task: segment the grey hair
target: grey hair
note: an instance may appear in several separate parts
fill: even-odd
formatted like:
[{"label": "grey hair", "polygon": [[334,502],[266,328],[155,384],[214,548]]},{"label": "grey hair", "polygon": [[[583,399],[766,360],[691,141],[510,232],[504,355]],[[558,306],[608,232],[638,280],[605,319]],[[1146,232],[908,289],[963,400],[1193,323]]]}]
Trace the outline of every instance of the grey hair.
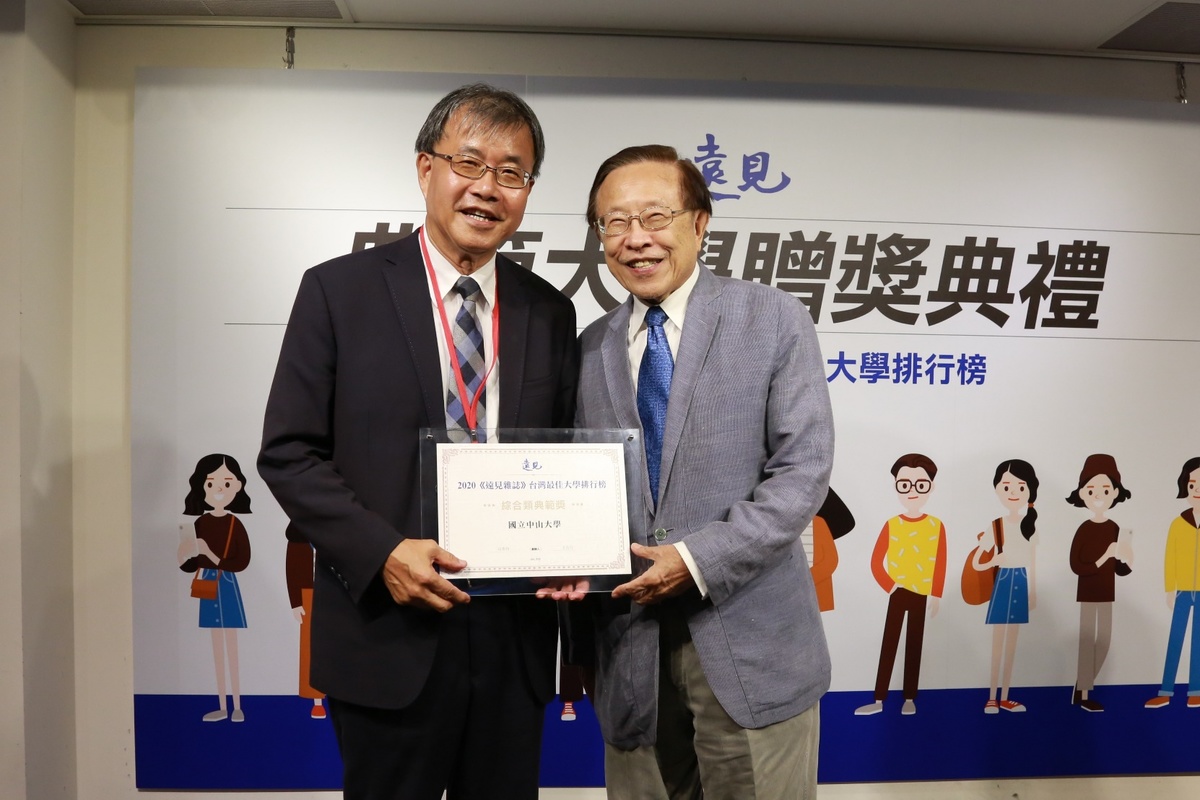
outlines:
[{"label": "grey hair", "polygon": [[515,93],[483,83],[464,85],[448,94],[433,107],[418,134],[415,146],[416,153],[431,153],[445,134],[446,127],[453,115],[461,109],[467,114],[466,124],[473,130],[487,132],[524,127],[530,131],[534,147],[534,162],[530,172],[534,179],[538,177],[545,153],[544,137],[540,123],[530,106]]}]

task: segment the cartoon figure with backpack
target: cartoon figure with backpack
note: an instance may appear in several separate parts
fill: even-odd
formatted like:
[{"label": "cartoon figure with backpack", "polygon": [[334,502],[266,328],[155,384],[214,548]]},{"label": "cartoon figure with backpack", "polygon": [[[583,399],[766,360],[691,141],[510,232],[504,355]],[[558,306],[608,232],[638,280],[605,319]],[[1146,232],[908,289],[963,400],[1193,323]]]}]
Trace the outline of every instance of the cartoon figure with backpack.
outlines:
[{"label": "cartoon figure with backpack", "polygon": [[984,714],[997,714],[1001,711],[1024,712],[1027,708],[1021,703],[1010,699],[1011,677],[1020,625],[1028,624],[1030,611],[1036,606],[1036,501],[1039,481],[1033,468],[1028,462],[1013,458],[998,465],[993,480],[996,496],[1008,512],[1006,516],[994,519],[989,529],[978,534],[978,544],[968,556],[963,568],[962,589],[964,600],[971,605],[987,604],[985,623],[992,626],[992,655],[989,697],[984,708]]}]

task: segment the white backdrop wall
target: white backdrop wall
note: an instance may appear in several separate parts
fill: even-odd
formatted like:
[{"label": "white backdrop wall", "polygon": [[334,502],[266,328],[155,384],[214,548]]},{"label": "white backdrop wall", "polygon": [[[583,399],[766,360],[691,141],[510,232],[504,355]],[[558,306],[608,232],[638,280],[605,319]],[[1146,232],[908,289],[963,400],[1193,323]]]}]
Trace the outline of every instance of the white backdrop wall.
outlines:
[{"label": "white backdrop wall", "polygon": [[[148,65],[274,67],[282,51],[282,32],[254,30],[170,30],[106,28],[81,30],[79,40],[77,156],[75,367],[75,480],[77,727],[80,744],[80,797],[118,797],[132,794],[129,697],[132,693],[130,565],[128,390],[129,251],[134,67]],[[656,77],[685,77],[704,72],[703,77],[806,80],[865,85],[892,83],[1044,92],[1057,102],[1078,95],[1135,97],[1169,103],[1175,86],[1169,65],[795,46],[538,36],[300,31],[298,61],[301,67],[562,74],[640,74],[652,63]],[[1105,797],[1136,790],[1148,797],[1177,797],[1189,784],[1178,779],[1148,779],[1140,781],[1053,781],[917,787],[838,787],[827,791],[830,796],[856,797],[1069,796]]]},{"label": "white backdrop wall", "polygon": [[[881,522],[899,511],[887,467],[903,452],[927,452],[941,467],[930,509],[948,528],[949,576],[940,617],[928,625],[924,689],[986,686],[991,642],[978,610],[959,602],[954,576],[979,531],[998,513],[989,482],[996,462],[1018,456],[1040,470],[1037,612],[1025,632],[1014,683],[1019,687],[1072,685],[1076,578],[1067,566],[1072,532],[1084,516],[1065,503],[1088,452],[1113,453],[1135,498],[1112,512],[1123,528],[1138,530],[1135,576],[1120,583],[1113,650],[1100,682],[1146,686],[1158,683],[1170,616],[1162,612],[1161,563],[1166,524],[1178,513],[1174,476],[1199,443],[1189,430],[1191,391],[1178,371],[1200,357],[1190,299],[1200,293],[1200,273],[1190,268],[1189,249],[1200,235],[1199,163],[1175,161],[1200,131],[1188,109],[1108,100],[1054,105],[1025,97],[939,91],[866,91],[772,84],[496,76],[537,107],[549,140],[572,142],[569,151],[551,150],[520,230],[534,239],[516,246],[553,285],[578,284],[587,230],[581,216],[593,166],[622,145],[645,141],[643,128],[695,158],[710,140],[729,155],[704,262],[736,277],[806,289],[827,359],[839,436],[833,483],[860,521],[860,532],[841,540],[837,610],[825,616],[835,663],[834,691],[871,689],[883,603],[867,567]],[[417,130],[428,107],[465,78],[458,74],[206,71],[142,71],[136,113],[132,354],[135,660],[137,695],[211,694],[208,637],[195,631],[195,611],[174,561],[182,495],[195,461],[211,451],[233,454],[247,469],[254,458],[270,376],[299,274],[308,265],[344,252],[361,233],[422,222],[411,149],[396,142],[397,132]],[[249,472],[256,513],[246,519],[256,555],[240,578],[251,627],[240,638],[244,693],[293,695],[296,631],[284,601],[282,515]],[[582,326],[602,313],[597,301],[624,295],[610,277],[574,293]],[[870,267],[892,235],[920,249],[893,277]],[[774,241],[816,241],[826,234],[830,250],[806,272]],[[770,153],[759,189],[741,182],[742,153]],[[1118,757],[1078,768],[1065,752],[1060,771],[1131,771]],[[946,718],[966,734],[982,703],[963,700],[971,714]],[[863,377],[868,353],[884,359],[881,380]],[[952,258],[960,246],[989,261],[990,270]],[[830,703],[825,733],[860,723],[836,718]],[[1046,289],[1036,309],[1021,293],[1031,286]],[[879,296],[898,305],[880,312],[861,308]],[[916,356],[915,372],[899,374],[894,362]],[[862,272],[861,242],[879,238]],[[631,130],[605,125],[611,119],[638,120]],[[839,780],[872,774],[850,769]]]}]

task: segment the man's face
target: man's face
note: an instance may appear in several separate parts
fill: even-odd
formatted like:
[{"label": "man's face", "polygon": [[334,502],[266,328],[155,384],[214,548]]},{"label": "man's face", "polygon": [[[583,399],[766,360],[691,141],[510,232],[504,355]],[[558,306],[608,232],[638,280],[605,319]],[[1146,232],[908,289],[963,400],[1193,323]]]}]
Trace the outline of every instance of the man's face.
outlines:
[{"label": "man's face", "polygon": [[[656,231],[646,231],[637,220],[631,220],[629,231],[617,236],[601,237],[607,264],[614,277],[633,295],[646,302],[657,303],[684,283],[695,268],[709,218],[704,211],[690,211],[675,218],[669,226]],[[607,176],[596,194],[596,211],[601,217],[615,211],[637,216],[646,208],[658,206],[678,210],[683,208],[679,169],[673,164],[654,162],[639,162],[615,170]]]},{"label": "man's face", "polygon": [[921,516],[924,507],[933,488],[933,482],[924,468],[901,467],[898,471],[894,481],[898,499],[905,510],[905,516],[912,518]]},{"label": "man's face", "polygon": [[[533,181],[523,188],[516,189],[499,186],[491,170],[478,179],[463,178],[452,170],[450,162],[421,152],[417,157],[417,170],[420,187],[426,201],[426,233],[432,243],[461,272],[468,274],[490,259],[495,252],[518,228],[522,220]],[[491,126],[474,124],[468,111],[460,110],[450,118],[443,136],[435,147],[436,152],[447,155],[468,154],[493,167],[508,165],[531,173],[534,163],[534,148],[532,136],[526,127],[495,130]]]}]

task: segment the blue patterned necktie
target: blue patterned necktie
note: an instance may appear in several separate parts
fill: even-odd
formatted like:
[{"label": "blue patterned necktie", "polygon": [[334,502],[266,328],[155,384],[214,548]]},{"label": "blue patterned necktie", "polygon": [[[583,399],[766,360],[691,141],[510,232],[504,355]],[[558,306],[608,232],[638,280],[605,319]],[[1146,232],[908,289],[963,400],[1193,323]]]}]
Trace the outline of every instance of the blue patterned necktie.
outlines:
[{"label": "blue patterned necktie", "polygon": [[[446,412],[447,429],[465,431],[469,428],[464,407],[475,397],[485,374],[485,365],[482,333],[476,314],[477,303],[482,293],[476,281],[468,276],[459,277],[453,289],[462,297],[462,304],[455,318],[453,336],[455,352],[452,356],[457,359],[467,394],[466,398],[460,398],[457,380],[450,380],[447,393]],[[481,442],[486,440],[485,427],[485,392],[480,392],[476,418],[477,438]],[[461,434],[457,436],[451,434],[451,441],[467,441],[468,437]]]},{"label": "blue patterned necktie", "polygon": [[668,402],[673,372],[673,359],[663,326],[668,316],[659,306],[652,306],[646,312],[645,319],[647,330],[646,346],[640,366],[638,377],[637,406],[644,433],[647,471],[654,503],[657,507],[663,435],[666,419]]}]

